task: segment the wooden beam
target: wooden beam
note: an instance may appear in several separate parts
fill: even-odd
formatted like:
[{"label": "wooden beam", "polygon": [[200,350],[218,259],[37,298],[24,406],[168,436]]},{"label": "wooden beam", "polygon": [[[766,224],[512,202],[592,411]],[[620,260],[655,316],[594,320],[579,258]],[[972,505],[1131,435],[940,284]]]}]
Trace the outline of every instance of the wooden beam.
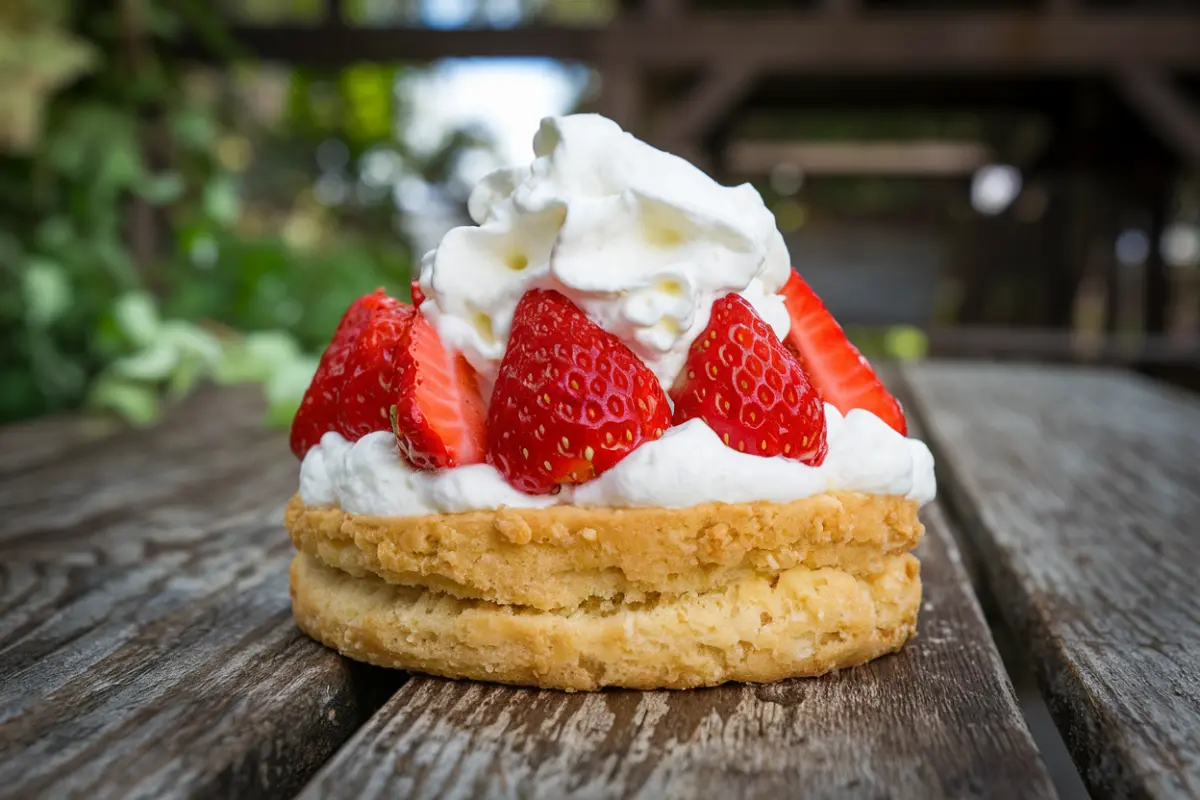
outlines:
[{"label": "wooden beam", "polygon": [[836,174],[949,177],[967,176],[995,159],[989,147],[979,143],[946,141],[884,142],[801,142],[741,141],[731,144],[725,162],[731,174],[746,176],[767,174],[780,163],[794,164],[804,172],[812,174]]},{"label": "wooden beam", "polygon": [[763,12],[752,15],[716,12],[696,15],[672,26],[617,18],[603,34],[625,38],[649,68],[674,68],[707,65],[731,50],[751,52],[765,69],[872,74],[959,72],[966,69],[1004,73],[1051,73],[1074,74],[1111,70],[1115,66],[1136,64],[1183,69],[1200,69],[1200,13],[1160,15],[1097,13],[1063,16],[1034,13],[993,13],[921,14],[885,16],[862,15],[853,25],[823,16]]},{"label": "wooden beam", "polygon": [[675,108],[668,111],[660,136],[665,141],[683,141],[698,142],[707,136],[719,120],[727,116],[729,111],[752,89],[760,73],[756,64],[740,62],[718,62],[703,76],[698,84]]},{"label": "wooden beam", "polygon": [[[366,61],[401,62],[421,62],[453,57],[543,57],[597,63],[604,37],[598,30],[538,24],[509,29],[469,28],[442,30],[415,27],[333,28],[298,25],[261,26],[242,26],[232,29],[231,36],[249,55],[263,60],[321,68],[336,68]],[[181,46],[185,53],[205,58],[208,54],[199,42],[188,41]]]},{"label": "wooden beam", "polygon": [[1081,9],[1081,0],[1048,0],[1048,8],[1052,13],[1065,14],[1071,14],[1078,13]]},{"label": "wooden beam", "polygon": [[686,0],[646,0],[646,9],[649,14],[662,18],[669,19],[677,19],[685,12]]},{"label": "wooden beam", "polygon": [[325,0],[325,16],[324,25],[328,28],[340,28],[346,25],[345,9],[343,0]]},{"label": "wooden beam", "polygon": [[861,0],[821,0],[821,5],[824,11],[829,15],[846,17],[858,14],[861,10]]},{"label": "wooden beam", "polygon": [[1200,111],[1164,72],[1150,69],[1139,68],[1122,71],[1118,77],[1118,85],[1126,100],[1161,138],[1175,149],[1182,158],[1196,168],[1200,168]]},{"label": "wooden beam", "polygon": [[1150,15],[1119,13],[1057,15],[1050,13],[967,13],[873,17],[864,13],[851,25],[829,14],[696,12],[676,20],[644,15],[619,17],[606,28],[582,29],[537,25],[508,29],[363,28],[330,31],[301,26],[235,28],[234,34],[250,52],[263,59],[318,66],[339,66],[365,60],[418,61],[457,56],[542,56],[595,63],[613,39],[643,67],[659,69],[707,68],[734,50],[751,53],[764,69],[865,74],[955,73],[965,70],[1018,74],[1087,74],[1130,65],[1179,70],[1200,70],[1200,13]]}]

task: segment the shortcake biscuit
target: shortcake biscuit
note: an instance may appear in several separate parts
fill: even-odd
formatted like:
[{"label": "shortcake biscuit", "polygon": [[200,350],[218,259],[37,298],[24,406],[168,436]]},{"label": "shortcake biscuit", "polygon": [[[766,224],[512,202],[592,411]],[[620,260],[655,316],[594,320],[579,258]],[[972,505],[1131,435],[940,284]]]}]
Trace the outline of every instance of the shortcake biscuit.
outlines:
[{"label": "shortcake biscuit", "polygon": [[706,592],[744,577],[773,577],[792,567],[836,567],[854,575],[868,576],[882,569],[887,557],[915,548],[923,530],[915,502],[901,497],[842,491],[821,494],[787,503],[704,504],[684,509],[554,507],[546,509],[502,509],[459,514],[388,517],[348,514],[334,507],[307,507],[297,495],[288,506],[285,522],[297,549],[354,576],[375,575],[392,584],[432,588],[456,597],[549,610],[570,610],[592,599],[638,601],[660,593]]},{"label": "shortcake biscuit", "polygon": [[437,675],[570,690],[595,690],[609,685],[645,689],[711,686],[729,681],[768,682],[790,677],[813,676],[862,663],[900,648],[914,634],[921,593],[918,560],[909,553],[884,556],[881,571],[861,577],[835,567],[785,569],[774,577],[746,576],[713,591],[648,598],[640,602],[608,604],[597,601],[563,613],[456,598],[436,590],[390,584],[375,576],[355,576],[325,565],[308,553],[297,554],[291,572],[294,615],[299,626],[312,637],[358,661]]}]

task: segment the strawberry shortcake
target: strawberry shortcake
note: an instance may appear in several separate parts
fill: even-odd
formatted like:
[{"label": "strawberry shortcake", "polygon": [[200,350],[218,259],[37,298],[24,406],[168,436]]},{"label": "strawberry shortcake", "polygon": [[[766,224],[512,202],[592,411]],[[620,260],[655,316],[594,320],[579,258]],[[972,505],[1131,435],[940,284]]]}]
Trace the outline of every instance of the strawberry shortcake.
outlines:
[{"label": "strawberry shortcake", "polygon": [[488,175],[470,196],[469,211],[476,224],[451,230],[424,260],[409,305],[378,291],[351,304],[326,350],[293,424],[290,445],[302,462],[299,491],[286,508],[286,525],[298,551],[290,574],[294,613],[302,630],[353,659],[436,675],[577,690],[605,687],[680,688],[821,674],[899,649],[913,634],[922,591],[914,549],[923,532],[917,509],[935,493],[932,456],[921,442],[908,438],[903,411],[791,263],[771,214],[751,186],[723,187],[686,162],[639,141],[602,116],[577,115],[545,120],[534,140],[534,161]]}]

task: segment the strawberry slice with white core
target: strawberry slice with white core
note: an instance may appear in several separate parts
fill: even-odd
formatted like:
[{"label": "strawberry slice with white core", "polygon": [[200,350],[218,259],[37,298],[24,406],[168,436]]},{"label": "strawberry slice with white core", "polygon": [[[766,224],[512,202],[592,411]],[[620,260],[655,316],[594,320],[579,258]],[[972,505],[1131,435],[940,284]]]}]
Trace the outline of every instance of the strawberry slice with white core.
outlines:
[{"label": "strawberry slice with white core", "polygon": [[907,425],[901,405],[886,389],[869,363],[847,338],[843,330],[818,296],[798,273],[793,273],[781,291],[791,320],[787,343],[800,359],[809,378],[824,400],[834,406],[844,415],[855,408],[870,411],[903,435],[907,435]]},{"label": "strawberry slice with white core", "polygon": [[433,325],[418,311],[396,350],[394,385],[396,401],[390,410],[391,425],[401,451],[416,468],[434,470],[481,462],[484,458],[486,442],[486,413],[475,372],[461,355],[446,351]]}]

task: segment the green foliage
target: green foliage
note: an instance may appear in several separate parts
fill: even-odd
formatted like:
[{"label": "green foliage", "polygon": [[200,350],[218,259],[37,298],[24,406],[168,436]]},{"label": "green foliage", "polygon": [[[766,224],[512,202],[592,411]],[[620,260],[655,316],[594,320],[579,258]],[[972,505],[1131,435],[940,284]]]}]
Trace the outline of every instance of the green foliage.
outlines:
[{"label": "green foliage", "polygon": [[900,361],[917,361],[922,359],[928,354],[928,338],[924,331],[916,327],[903,325],[882,327],[849,325],[845,328],[849,338],[864,355],[871,359],[884,359]]},{"label": "green foliage", "polygon": [[[396,210],[387,191],[330,208],[313,201],[315,146],[333,137],[350,147],[345,178],[353,189],[361,159],[381,149],[394,153],[405,173],[426,177],[452,162],[454,147],[475,142],[461,137],[422,164],[393,140],[402,112],[391,89],[398,71],[390,66],[357,67],[335,76],[294,75],[287,80],[301,101],[286,104],[282,119],[262,121],[228,105],[244,72],[226,70],[207,91],[190,91],[195,78],[173,54],[169,44],[187,31],[216,48],[229,41],[211,6],[191,0],[118,0],[71,4],[25,0],[0,5],[0,422],[85,406],[148,425],[201,382],[261,384],[269,401],[268,423],[288,423],[336,322],[353,297],[379,286],[404,295],[410,267],[408,245],[396,233]],[[23,44],[18,58],[4,45],[33,35],[38,51]],[[4,113],[17,106],[37,109],[32,117]],[[92,73],[68,86],[87,67]]]},{"label": "green foliage", "polygon": [[62,27],[67,5],[63,0],[5,0],[0,6],[0,93],[0,149],[27,153],[38,140],[46,100],[53,91],[94,66],[97,54],[94,48]]}]

